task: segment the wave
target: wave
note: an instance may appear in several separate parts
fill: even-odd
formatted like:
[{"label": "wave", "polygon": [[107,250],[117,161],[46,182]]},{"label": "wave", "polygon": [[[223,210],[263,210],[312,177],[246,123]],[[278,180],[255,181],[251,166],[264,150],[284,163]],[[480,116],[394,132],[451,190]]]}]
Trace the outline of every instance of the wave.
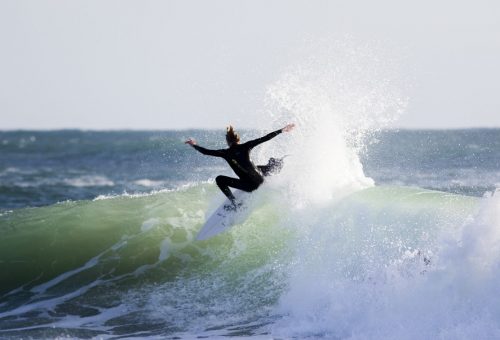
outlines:
[{"label": "wave", "polygon": [[315,221],[309,222],[309,228],[300,228],[300,235],[293,243],[300,254],[290,270],[288,288],[280,297],[277,310],[283,317],[269,328],[269,333],[283,337],[317,337],[346,339],[417,339],[426,338],[459,339],[476,338],[482,339],[497,338],[500,334],[498,302],[494,289],[500,282],[498,271],[500,264],[500,233],[500,197],[487,197],[479,199],[430,191],[404,188],[376,187],[355,194],[340,204],[341,210],[321,212]]},{"label": "wave", "polygon": [[213,210],[223,199],[212,184],[203,184],[146,195],[113,197],[104,200],[65,202],[48,207],[21,209],[0,216],[0,268],[6,275],[1,276],[0,327],[3,336],[31,335],[49,337],[64,334],[75,337],[102,335],[172,336],[186,334],[203,336],[269,334],[286,337],[387,338],[452,337],[456,335],[498,335],[499,317],[494,291],[499,279],[498,215],[499,199],[495,196],[481,199],[407,187],[372,187],[351,194],[336,202],[307,209],[287,204],[283,192],[271,183],[255,193],[255,208],[248,220],[227,232],[203,242],[192,241],[205,219],[205,212]]}]

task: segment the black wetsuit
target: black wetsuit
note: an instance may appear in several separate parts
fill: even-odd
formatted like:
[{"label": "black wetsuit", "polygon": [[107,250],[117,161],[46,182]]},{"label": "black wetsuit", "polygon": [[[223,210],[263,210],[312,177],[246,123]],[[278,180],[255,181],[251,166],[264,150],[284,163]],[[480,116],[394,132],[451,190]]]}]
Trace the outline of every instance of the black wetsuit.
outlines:
[{"label": "black wetsuit", "polygon": [[282,132],[281,129],[270,133],[260,138],[241,144],[234,144],[230,147],[226,149],[212,150],[201,147],[197,145],[191,145],[197,150],[203,154],[223,158],[227,161],[239,179],[226,176],[216,176],[216,183],[224,194],[234,203],[235,199],[229,187],[231,187],[249,192],[256,190],[264,181],[264,176],[268,175],[276,166],[269,162],[268,165],[256,167],[250,160],[250,151],[256,146],[273,138]]}]

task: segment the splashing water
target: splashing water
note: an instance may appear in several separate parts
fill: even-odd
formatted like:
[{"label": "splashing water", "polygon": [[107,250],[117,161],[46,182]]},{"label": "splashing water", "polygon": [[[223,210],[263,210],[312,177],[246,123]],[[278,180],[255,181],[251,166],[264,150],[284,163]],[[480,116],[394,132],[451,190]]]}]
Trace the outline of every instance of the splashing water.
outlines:
[{"label": "splashing water", "polygon": [[[306,336],[361,339],[374,338],[394,339],[409,338],[498,338],[500,334],[498,319],[500,312],[494,286],[498,288],[500,205],[499,197],[484,198],[477,212],[464,222],[466,214],[443,210],[433,217],[412,204],[404,208],[416,214],[409,220],[395,212],[402,207],[391,205],[377,210],[374,206],[350,205],[347,215],[337,213],[345,208],[344,199],[356,191],[373,186],[374,182],[364,174],[359,155],[374,134],[399,117],[408,102],[402,93],[398,78],[388,71],[388,61],[373,49],[342,44],[336,48],[329,48],[326,54],[320,53],[288,69],[284,76],[268,89],[268,106],[276,122],[296,122],[298,127],[291,138],[280,149],[281,153],[292,154],[284,171],[283,182],[287,190],[287,199],[296,210],[289,211],[286,221],[287,227],[296,231],[297,237],[288,245],[295,249],[295,258],[290,262],[288,288],[281,298],[275,312],[283,317],[269,328],[271,334],[288,337]],[[389,196],[379,197],[382,203]]]},{"label": "splashing water", "polygon": [[[287,69],[282,77],[268,88],[266,101],[268,114],[272,116],[275,126],[284,122],[293,122],[298,125],[291,137],[281,144],[275,152],[292,155],[284,172],[289,181],[288,185],[294,206],[300,207],[307,206],[308,202],[317,203],[338,199],[356,190],[374,185],[373,180],[365,176],[358,155],[372,134],[385,127],[399,116],[405,108],[407,100],[402,94],[399,77],[394,74],[390,59],[383,56],[381,50],[373,46],[355,46],[345,41],[330,45],[322,45],[309,48],[315,53]],[[274,147],[266,144],[267,149]]]}]

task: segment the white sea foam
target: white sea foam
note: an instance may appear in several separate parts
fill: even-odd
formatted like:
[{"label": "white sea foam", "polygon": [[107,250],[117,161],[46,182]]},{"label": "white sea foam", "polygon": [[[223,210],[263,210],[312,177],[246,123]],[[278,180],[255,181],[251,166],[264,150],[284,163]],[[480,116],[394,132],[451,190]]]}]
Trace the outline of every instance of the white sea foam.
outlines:
[{"label": "white sea foam", "polygon": [[141,186],[150,188],[151,187],[159,187],[165,184],[165,181],[157,180],[143,179],[141,179],[134,181],[135,182],[133,183]]},{"label": "white sea foam", "polygon": [[85,175],[80,177],[72,178],[68,178],[63,180],[64,183],[71,186],[78,187],[104,186],[114,186],[114,182],[106,177],[101,175]]},{"label": "white sea foam", "polygon": [[500,195],[482,198],[476,213],[470,216],[458,210],[454,213],[436,210],[435,214],[427,210],[423,216],[416,209],[415,221],[410,223],[410,216],[398,220],[387,209],[376,214],[360,206],[352,210],[347,220],[334,218],[326,212],[294,218],[301,223],[309,224],[308,228],[301,224],[296,242],[297,256],[290,268],[289,288],[282,296],[276,311],[283,318],[269,328],[272,335],[288,337],[312,337],[358,339],[500,339],[500,299],[498,292],[500,281]]},{"label": "white sea foam", "polygon": [[4,216],[9,214],[13,212],[13,210],[8,210],[6,211],[0,212],[0,216]]},{"label": "white sea foam", "polygon": [[16,173],[21,172],[19,168],[15,167],[7,167],[6,169],[1,172],[4,173]]},{"label": "white sea foam", "polygon": [[[29,180],[24,180],[13,182],[14,186],[26,188],[34,187],[47,186],[54,186],[62,184],[75,187],[109,186],[113,186],[116,184],[114,182],[105,176],[101,175],[85,175],[77,177],[67,178],[58,178],[53,175],[49,176],[45,175],[45,177],[40,178],[36,178]],[[9,168],[5,171],[8,171],[18,173],[24,175],[30,175],[35,174],[39,171],[35,170],[22,170],[15,168]],[[45,171],[50,171],[50,169],[42,169]]]},{"label": "white sea foam", "polygon": [[[7,175],[16,174],[25,175],[29,175],[36,174],[38,171],[38,169],[31,169],[23,168],[23,169],[16,167],[7,167],[7,168],[1,171],[0,172],[0,176]],[[46,169],[41,169],[44,170]]]}]

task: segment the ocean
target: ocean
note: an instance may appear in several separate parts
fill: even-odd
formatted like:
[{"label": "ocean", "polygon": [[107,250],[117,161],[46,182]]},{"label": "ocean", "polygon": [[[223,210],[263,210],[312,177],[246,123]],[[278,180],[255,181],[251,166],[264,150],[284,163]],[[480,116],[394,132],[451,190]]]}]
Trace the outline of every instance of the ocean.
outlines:
[{"label": "ocean", "polygon": [[[218,174],[231,175],[231,170],[223,160],[202,155],[182,142],[192,136],[199,144],[211,148],[224,148],[224,130],[146,131],[0,131],[0,339],[33,338],[149,338],[156,339],[248,337],[252,338],[395,339],[500,339],[500,197],[494,192],[500,183],[500,129],[430,130],[378,130],[361,136],[336,130],[329,134],[310,133],[298,124],[297,128],[254,149],[252,155],[256,164],[265,163],[269,157],[288,155],[281,173],[269,178],[252,196],[254,209],[246,221],[207,241],[193,241],[207,217],[224,199],[213,181]],[[241,134],[244,141],[271,130],[244,130]]]}]

